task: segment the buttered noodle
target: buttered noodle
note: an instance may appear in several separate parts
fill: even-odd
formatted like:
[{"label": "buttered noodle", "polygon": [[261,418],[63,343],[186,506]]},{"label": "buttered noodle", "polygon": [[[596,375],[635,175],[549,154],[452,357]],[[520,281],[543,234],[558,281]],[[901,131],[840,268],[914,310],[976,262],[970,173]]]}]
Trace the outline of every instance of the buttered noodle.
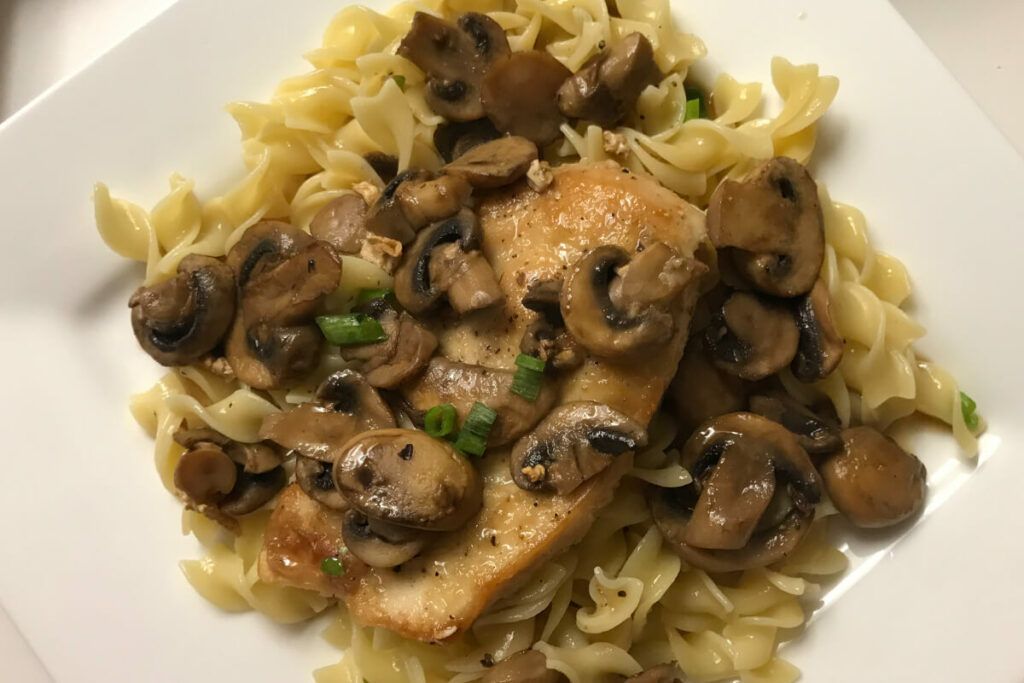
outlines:
[{"label": "buttered noodle", "polygon": [[[314,70],[281,83],[268,103],[234,103],[228,108],[241,130],[248,174],[224,195],[201,203],[190,180],[173,175],[170,193],[148,212],[97,187],[94,195],[99,233],[117,254],[146,263],[146,283],[167,279],[187,254],[223,256],[248,227],[263,219],[284,219],[305,230],[318,210],[363,182],[381,188],[384,182],[362,156],[372,151],[395,155],[400,167],[439,168],[442,162],[432,144],[433,129],[443,121],[424,101],[424,73],[394,52],[417,10],[453,16],[467,10],[486,12],[506,30],[513,51],[545,49],[573,71],[604,46],[638,30],[650,40],[665,80],[645,90],[624,125],[608,132],[592,125],[566,126],[545,157],[556,162],[615,160],[638,173],[646,173],[701,207],[720,179],[741,176],[761,160],[782,154],[806,163],[815,147],[818,121],[834,99],[839,82],[813,65],[794,65],[779,57],[771,61],[772,84],[782,103],[773,115],[763,116],[763,86],[720,75],[710,88],[717,118],[683,121],[683,86],[689,67],[706,53],[702,41],[675,28],[666,0],[620,0],[612,17],[604,0],[430,0],[400,4],[384,15],[355,5],[341,11],[326,30],[322,45],[306,55]],[[204,516],[185,510],[181,526],[206,548],[206,557],[181,563],[187,579],[204,598],[229,611],[257,610],[282,623],[297,622],[330,609],[327,638],[346,651],[339,661],[314,672],[319,683],[475,681],[486,671],[485,664],[531,646],[574,683],[600,681],[613,674],[629,675],[671,659],[697,680],[739,679],[745,683],[793,682],[799,672],[775,654],[779,642],[804,623],[822,580],[844,571],[846,559],[826,542],[823,514],[794,555],[779,566],[719,578],[688,566],[662,541],[642,492],[645,482],[675,488],[691,481],[669,448],[675,434],[671,422],[660,415],[651,428],[652,442],[583,541],[545,565],[513,595],[500,599],[469,631],[444,647],[405,640],[384,630],[359,628],[342,609],[317,594],[260,581],[256,561],[269,511],[243,517],[241,534],[232,538]],[[902,307],[911,290],[906,270],[897,259],[872,249],[863,215],[852,207],[833,202],[822,188],[827,247],[822,273],[846,348],[840,371],[811,386],[783,374],[785,388],[804,402],[827,396],[844,425],[864,423],[883,427],[917,410],[946,422],[966,455],[977,453],[976,432],[964,422],[958,385],[945,370],[916,356],[912,344],[925,332]],[[197,366],[172,370],[151,390],[132,399],[133,414],[155,439],[156,465],[165,486],[173,493],[172,472],[184,449],[171,439],[177,427],[207,425],[236,441],[254,442],[264,416],[309,399],[318,381],[345,363],[328,352],[306,386],[260,393]],[[390,276],[369,263],[345,256],[342,285],[333,302],[340,309],[358,288],[390,286]]]}]

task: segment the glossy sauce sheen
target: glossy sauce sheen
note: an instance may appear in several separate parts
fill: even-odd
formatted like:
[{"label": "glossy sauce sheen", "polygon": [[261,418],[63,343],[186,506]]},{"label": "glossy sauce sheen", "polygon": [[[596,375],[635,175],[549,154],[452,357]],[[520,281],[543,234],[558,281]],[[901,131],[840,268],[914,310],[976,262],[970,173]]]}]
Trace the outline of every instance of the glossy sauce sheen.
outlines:
[{"label": "glossy sauce sheen", "polygon": [[[498,275],[507,300],[504,309],[436,323],[441,353],[453,360],[512,370],[524,329],[537,317],[520,304],[522,297],[532,280],[567,275],[573,263],[589,249],[605,244],[620,245],[632,254],[640,242],[664,241],[684,256],[691,256],[704,238],[704,214],[655,182],[628,173],[613,164],[563,166],[554,170],[554,183],[539,195],[522,184],[483,199],[479,207],[484,252]],[[613,465],[565,497],[525,492],[512,481],[508,463],[510,447],[493,449],[478,463],[485,482],[482,512],[460,530],[446,534],[428,546],[422,555],[394,570],[370,570],[358,579],[344,598],[354,617],[363,624],[386,627],[410,638],[440,641],[468,628],[486,607],[521,584],[535,567],[580,538],[588,530],[597,512],[609,502],[619,481],[632,463],[629,455],[618,457]],[[559,402],[587,399],[604,403],[646,425],[652,416],[682,354],[689,314],[698,292],[691,286],[674,336],[632,360],[615,364],[592,358],[562,379]]]}]

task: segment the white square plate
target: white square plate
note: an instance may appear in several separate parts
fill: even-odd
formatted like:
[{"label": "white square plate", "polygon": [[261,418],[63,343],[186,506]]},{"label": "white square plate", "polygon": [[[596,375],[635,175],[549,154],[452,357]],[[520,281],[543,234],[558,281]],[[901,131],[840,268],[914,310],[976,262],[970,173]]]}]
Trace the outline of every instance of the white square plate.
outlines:
[{"label": "white square plate", "polygon": [[[0,127],[0,199],[7,242],[0,249],[2,386],[0,408],[5,440],[0,499],[0,600],[57,681],[308,680],[309,671],[338,657],[316,636],[322,624],[283,629],[256,615],[224,616],[199,598],[184,581],[175,563],[198,552],[192,541],[177,535],[178,505],[163,492],[153,469],[150,444],[128,415],[125,399],[158,375],[130,334],[126,301],[142,272],[108,253],[93,230],[89,194],[93,181],[103,178],[120,194],[149,204],[164,192],[167,174],[178,169],[212,191],[241,170],[236,130],[220,107],[229,100],[265,98],[279,79],[302,71],[301,53],[318,44],[320,33],[345,0],[182,0],[130,39]],[[704,37],[712,54],[705,68],[767,82],[770,57],[778,53],[796,62],[813,61],[841,79],[840,95],[822,126],[816,170],[836,198],[862,207],[879,246],[906,259],[916,285],[916,315],[930,330],[922,349],[950,367],[977,399],[991,425],[978,468],[956,461],[952,440],[922,433],[915,444],[928,463],[933,486],[927,514],[905,537],[862,535],[850,541],[857,565],[831,592],[811,629],[785,652],[812,681],[975,681],[1018,683],[1024,679],[1024,658],[1018,650],[1024,634],[1024,511],[1018,509],[1024,477],[1024,432],[1015,419],[1024,411],[1024,394],[1012,382],[1024,378],[1022,283],[1024,163],[885,1],[697,0],[676,9],[682,27]]]}]

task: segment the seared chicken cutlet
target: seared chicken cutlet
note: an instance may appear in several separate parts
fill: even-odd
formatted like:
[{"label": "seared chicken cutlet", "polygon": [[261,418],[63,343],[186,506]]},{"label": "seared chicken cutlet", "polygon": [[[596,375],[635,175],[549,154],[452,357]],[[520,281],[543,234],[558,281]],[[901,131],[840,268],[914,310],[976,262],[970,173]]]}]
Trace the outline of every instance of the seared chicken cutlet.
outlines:
[{"label": "seared chicken cutlet", "polygon": [[[534,426],[551,405],[587,401],[603,404],[645,427],[657,407],[681,356],[703,266],[691,260],[705,238],[703,213],[656,183],[610,164],[564,166],[554,169],[554,183],[540,194],[521,183],[483,198],[478,209],[483,251],[497,276],[504,298],[503,305],[458,319],[439,316],[424,321],[439,338],[441,358],[436,357],[426,372],[401,390],[413,408],[424,410],[443,400],[452,401],[464,420],[472,402],[450,398],[461,382],[475,386],[500,384],[500,380],[480,380],[478,365],[498,371],[512,369],[524,335],[542,316],[522,303],[541,282],[570,280],[575,263],[597,247],[618,247],[632,255],[660,242],[687,261],[682,292],[670,333],[646,346],[643,353],[618,360],[589,354],[582,363],[561,375],[537,402],[542,405],[533,416],[528,404],[510,406],[498,440],[477,463],[485,485],[481,511],[462,528],[442,534],[398,571],[388,568],[361,570],[338,592],[360,624],[385,627],[407,637],[429,641],[444,640],[469,627],[489,605],[521,584],[536,566],[581,538],[633,462],[628,452],[566,494],[524,490],[513,479],[509,461],[515,441]],[[267,534],[267,548],[283,549],[276,536],[290,531],[272,522]],[[283,507],[298,504],[290,500],[280,504],[274,519],[292,516]],[[265,578],[289,580],[280,570]],[[613,336],[619,333],[611,328],[598,333]],[[292,560],[304,563],[306,556],[298,553]]]}]

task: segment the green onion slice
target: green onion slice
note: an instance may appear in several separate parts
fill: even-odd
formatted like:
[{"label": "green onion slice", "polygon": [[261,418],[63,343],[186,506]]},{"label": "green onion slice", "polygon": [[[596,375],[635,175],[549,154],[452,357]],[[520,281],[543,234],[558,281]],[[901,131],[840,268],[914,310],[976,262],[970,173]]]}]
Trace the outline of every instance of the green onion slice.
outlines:
[{"label": "green onion slice", "polygon": [[457,415],[454,406],[449,403],[434,406],[428,410],[424,418],[424,429],[430,436],[438,438],[445,437],[454,431]]},{"label": "green onion slice", "polygon": [[344,346],[366,344],[381,341],[388,338],[379,321],[367,315],[358,313],[349,313],[349,314],[317,316],[316,321],[328,342],[337,346]]},{"label": "green onion slice", "polygon": [[497,417],[497,413],[482,403],[476,402],[472,407],[455,442],[455,447],[464,453],[479,456],[483,455],[486,448],[487,439]]},{"label": "green onion slice", "polygon": [[961,391],[960,396],[962,416],[967,427],[972,431],[977,429],[979,425],[979,417],[977,413],[977,404],[969,395]]},{"label": "green onion slice", "polygon": [[535,401],[539,395],[543,380],[543,373],[546,366],[545,361],[526,354],[519,354],[516,359],[517,370],[514,376],[511,391],[531,402]]},{"label": "green onion slice", "polygon": [[363,288],[358,291],[355,301],[356,305],[362,305],[377,299],[384,299],[393,298],[394,294],[392,289],[386,288]]},{"label": "green onion slice", "polygon": [[391,76],[391,77],[402,91],[405,92],[406,82],[406,76],[399,74],[395,74]]},{"label": "green onion slice", "polygon": [[339,577],[345,574],[345,567],[339,557],[335,556],[330,556],[323,559],[320,566],[322,573],[331,577]]},{"label": "green onion slice", "polygon": [[701,100],[697,98],[686,100],[684,118],[684,122],[701,118]]}]

